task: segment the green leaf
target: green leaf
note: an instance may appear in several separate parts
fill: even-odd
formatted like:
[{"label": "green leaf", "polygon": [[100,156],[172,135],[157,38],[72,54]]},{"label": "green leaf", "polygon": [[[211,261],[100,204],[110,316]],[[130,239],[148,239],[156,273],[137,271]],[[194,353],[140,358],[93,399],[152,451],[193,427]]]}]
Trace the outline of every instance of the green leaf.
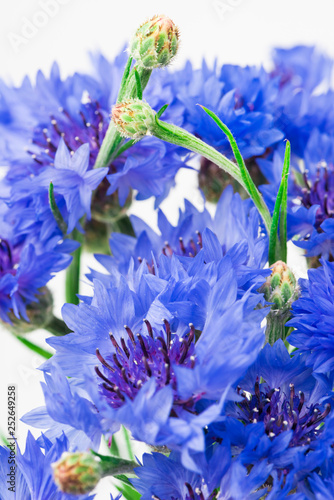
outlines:
[{"label": "green leaf", "polygon": [[113,158],[115,158],[114,159],[118,157],[125,151],[135,144],[138,140],[131,139],[126,142],[118,149]]},{"label": "green leaf", "polygon": [[160,118],[167,108],[168,108],[169,104],[165,104],[165,105],[160,108],[160,109],[156,114],[157,118],[160,119]]},{"label": "green leaf", "polygon": [[214,121],[225,134],[227,137],[231,146],[234,155],[238,165],[240,169],[240,173],[249,193],[255,204],[260,204],[265,206],[262,196],[255,185],[249,173],[239,149],[236,141],[232,133],[228,127],[216,116],[214,112],[201,105],[199,105]]},{"label": "green leaf", "polygon": [[[65,286],[65,298],[67,303],[78,304],[79,302],[77,295],[79,292],[80,267],[81,263],[81,254],[82,248],[80,245],[73,253],[73,259],[70,265],[67,269],[66,273]],[[81,242],[82,238],[81,234],[74,228],[73,237]]]},{"label": "green leaf", "polygon": [[48,195],[50,208],[59,228],[63,234],[64,235],[66,235],[67,231],[67,226],[56,203],[54,195],[54,191],[53,184],[51,181],[49,188],[49,192]]},{"label": "green leaf", "polygon": [[[290,163],[290,142],[287,140],[286,145],[284,161],[281,181],[276,200],[272,220],[272,222],[269,239],[269,265],[271,265],[278,260],[282,260],[286,262],[287,252],[287,229],[286,225],[287,211],[287,200],[288,178]],[[277,235],[279,222],[281,217],[280,226],[280,242]]]},{"label": "green leaf", "polygon": [[130,437],[130,435],[127,429],[123,426],[122,427],[124,436],[129,458],[132,460],[136,459],[135,458],[133,453],[132,448]]},{"label": "green leaf", "polygon": [[137,492],[134,488],[128,485],[123,484],[121,485],[115,485],[118,491],[123,495],[126,500],[140,500],[141,496],[141,494]]}]

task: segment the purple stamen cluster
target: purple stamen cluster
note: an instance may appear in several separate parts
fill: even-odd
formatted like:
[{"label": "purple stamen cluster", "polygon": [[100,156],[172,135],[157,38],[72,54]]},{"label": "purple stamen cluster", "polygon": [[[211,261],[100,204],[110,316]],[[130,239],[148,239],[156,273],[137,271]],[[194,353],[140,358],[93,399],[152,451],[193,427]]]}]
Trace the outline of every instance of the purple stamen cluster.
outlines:
[{"label": "purple stamen cluster", "polygon": [[61,137],[72,155],[82,144],[89,143],[90,147],[90,165],[94,164],[107,129],[109,120],[105,112],[102,111],[98,102],[87,98],[87,103],[81,106],[81,110],[78,114],[77,120],[74,119],[67,110],[63,108],[59,108],[57,116],[51,114],[49,123],[42,127],[35,127],[32,143],[39,148],[39,152],[28,150],[27,151],[38,165],[52,165]]},{"label": "purple stamen cluster", "polygon": [[96,348],[96,355],[102,366],[96,366],[95,371],[99,378],[101,391],[113,408],[120,408],[127,398],[133,400],[144,383],[152,377],[155,378],[158,390],[170,384],[175,393],[174,400],[173,416],[177,416],[178,407],[191,411],[195,402],[195,396],[182,401],[177,395],[177,386],[176,379],[173,369],[173,365],[181,365],[190,369],[194,368],[195,362],[194,349],[195,331],[194,326],[190,324],[190,332],[184,338],[172,333],[168,321],[164,319],[165,329],[158,336],[154,335],[153,328],[148,320],[144,320],[149,335],[134,334],[128,326],[124,327],[127,334],[127,340],[123,336],[119,342],[110,334],[111,343],[115,349],[114,353],[105,357]]},{"label": "purple stamen cluster", "polygon": [[319,205],[319,208],[316,214],[316,219],[315,226],[318,231],[322,232],[320,225],[328,218],[333,217],[334,213],[334,165],[332,164],[328,165],[325,161],[318,165],[315,179],[312,182],[308,177],[308,172],[303,173],[304,186],[299,186],[299,197],[302,203],[307,209],[315,205]]},{"label": "purple stamen cluster", "polygon": [[265,426],[265,431],[270,438],[275,438],[282,432],[288,430],[293,430],[293,437],[289,446],[296,446],[305,445],[316,439],[321,430],[319,426],[330,412],[331,408],[329,404],[325,404],[325,408],[322,412],[318,404],[314,405],[307,405],[304,393],[300,392],[296,395],[294,384],[290,384],[290,393],[287,395],[278,388],[264,388],[260,388],[259,380],[257,379],[254,388],[254,394],[244,392],[239,386],[238,393],[245,398],[242,402],[237,403],[239,417],[244,424],[263,422]]}]

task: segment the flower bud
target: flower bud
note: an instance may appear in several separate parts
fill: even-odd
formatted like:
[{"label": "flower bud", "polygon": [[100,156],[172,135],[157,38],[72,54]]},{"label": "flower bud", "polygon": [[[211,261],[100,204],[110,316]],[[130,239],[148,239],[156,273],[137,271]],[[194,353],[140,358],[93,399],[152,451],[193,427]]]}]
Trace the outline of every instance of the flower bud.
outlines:
[{"label": "flower bud", "polygon": [[51,293],[47,287],[43,287],[39,290],[40,294],[36,297],[38,300],[27,305],[26,312],[29,322],[24,319],[19,319],[12,313],[9,314],[10,323],[5,324],[6,328],[16,335],[22,335],[40,328],[43,328],[49,324],[53,317],[53,298]]},{"label": "flower bud", "polygon": [[267,317],[266,340],[272,345],[279,338],[285,340],[289,329],[284,324],[290,319],[291,313],[291,305],[299,297],[299,288],[294,275],[285,262],[277,261],[272,267],[272,272],[260,289],[259,291],[263,293],[265,298],[268,302],[272,303],[271,310]]},{"label": "flower bud", "polygon": [[272,310],[282,309],[286,307],[290,307],[291,303],[298,297],[298,291],[296,287],[296,280],[294,275],[287,265],[281,261],[277,261],[272,267],[272,274],[267,278],[266,283],[262,286],[261,290],[264,294],[265,298],[268,302],[273,302]]},{"label": "flower bud", "polygon": [[133,37],[130,47],[130,53],[137,61],[137,63],[147,69],[151,69],[168,65],[177,52],[179,41],[179,33],[178,29],[170,18],[161,15],[156,16],[142,24]]},{"label": "flower bud", "polygon": [[155,113],[147,103],[139,99],[129,99],[127,100],[115,105],[112,110],[112,118],[120,134],[131,139],[139,139],[147,135],[149,135],[155,123]]},{"label": "flower bud", "polygon": [[72,453],[64,452],[59,460],[52,464],[55,482],[62,492],[77,495],[88,493],[92,491],[102,477],[102,468],[99,459],[89,453],[79,452]]}]

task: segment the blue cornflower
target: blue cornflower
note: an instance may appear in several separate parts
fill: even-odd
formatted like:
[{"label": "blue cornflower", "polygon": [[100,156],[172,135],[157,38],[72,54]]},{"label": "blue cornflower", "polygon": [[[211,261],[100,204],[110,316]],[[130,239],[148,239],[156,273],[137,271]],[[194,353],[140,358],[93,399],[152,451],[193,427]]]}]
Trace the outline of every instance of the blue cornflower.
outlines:
[{"label": "blue cornflower", "polygon": [[231,158],[232,153],[228,141],[221,131],[203,111],[196,105],[199,103],[213,110],[226,125],[232,130],[244,158],[262,155],[268,147],[272,146],[283,138],[283,133],[275,127],[270,107],[277,95],[278,89],[278,83],[262,68],[227,65],[218,68],[216,64],[210,69],[204,61],[200,70],[194,70],[188,61],[184,69],[175,74],[174,88],[177,98],[184,106],[184,115],[183,126],[209,144]]},{"label": "blue cornflower", "polygon": [[[213,424],[213,436],[228,440],[231,444],[233,452],[245,466],[249,466],[264,459],[275,466],[273,470],[278,479],[283,476],[290,482],[292,490],[302,472],[310,472],[321,465],[327,453],[323,448],[330,445],[333,441],[326,434],[328,425],[330,430],[332,420],[329,416],[333,394],[331,390],[331,381],[324,377],[312,374],[312,369],[306,366],[304,357],[297,354],[291,358],[283,342],[279,340],[272,347],[268,344],[261,350],[256,361],[249,369],[246,375],[238,384],[237,393],[243,399],[226,405],[225,412],[227,416],[226,420],[219,424]],[[326,439],[322,440],[322,434]]]},{"label": "blue cornflower", "polygon": [[[293,152],[302,157],[311,133],[314,128],[318,128],[323,133],[333,133],[333,118],[331,109],[333,105],[333,92],[328,90],[331,84],[331,73],[333,66],[333,60],[326,55],[309,46],[297,46],[289,49],[275,49],[273,53],[274,69],[271,74],[274,79],[279,81],[279,91],[273,104],[271,111],[275,118],[275,123],[284,133],[291,143]],[[321,94],[318,90],[321,85]]]},{"label": "blue cornflower", "polygon": [[[53,471],[51,465],[61,457],[62,453],[69,449],[69,443],[67,438],[64,434],[56,439],[54,443],[48,440],[45,436],[41,435],[41,445],[36,441],[30,432],[28,432],[25,451],[23,454],[15,443],[15,448],[0,447],[0,494],[1,498],[11,500],[47,500],[92,500],[96,495],[85,495],[75,496],[63,493],[59,491],[53,479]],[[9,479],[10,465],[15,466],[15,473],[14,490],[9,490]],[[16,450],[17,454],[13,456],[11,449]]]},{"label": "blue cornflower", "polygon": [[29,316],[26,311],[26,307],[32,302],[37,302],[41,290],[53,276],[53,274],[65,268],[71,262],[71,256],[67,253],[73,251],[76,247],[74,242],[62,242],[60,234],[53,234],[46,240],[42,242],[39,230],[30,230],[24,234],[19,234],[11,223],[11,212],[4,204],[0,204],[0,305],[0,318],[6,322],[11,322],[10,316],[14,314],[18,318],[22,317],[29,322]]},{"label": "blue cornflower", "polygon": [[[194,469],[196,465],[190,455],[203,449],[204,441],[203,427],[219,416],[230,386],[240,377],[254,360],[263,342],[264,333],[260,323],[267,312],[263,309],[253,310],[264,299],[250,289],[240,294],[238,288],[238,280],[230,259],[226,258],[220,268],[221,274],[212,288],[202,280],[203,285],[195,291],[185,283],[183,295],[181,286],[178,291],[179,301],[173,300],[174,315],[164,305],[163,296],[168,287],[176,285],[149,273],[144,262],[129,285],[121,276],[117,286],[107,288],[96,280],[94,298],[77,306],[69,305],[64,306],[64,318],[74,332],[61,339],[51,339],[47,341],[58,350],[53,359],[44,365],[46,373],[60,366],[66,376],[70,376],[72,396],[65,397],[69,401],[85,398],[80,404],[83,408],[72,426],[84,432],[92,439],[92,432],[111,434],[122,424],[129,428],[134,437],[154,445],[165,445],[181,452],[183,463]],[[57,404],[57,393],[64,393],[54,373],[44,388],[48,413],[57,422],[64,423],[63,405]],[[190,301],[205,302],[206,306],[196,318],[202,331],[197,343],[195,326],[185,324],[187,292]],[[45,411],[37,410],[25,420],[35,424],[45,416]],[[203,412],[197,404],[204,399],[210,401]],[[92,419],[98,419],[98,425],[91,426]],[[165,313],[169,320],[160,320]]]},{"label": "blue cornflower", "polygon": [[282,87],[288,84],[295,88],[304,88],[312,91],[323,82],[329,83],[330,81],[333,62],[329,57],[322,53],[317,51],[314,46],[306,46],[301,45],[290,48],[274,48],[272,56],[275,67],[271,74],[273,78],[279,76],[280,80],[280,86]]},{"label": "blue cornflower", "polygon": [[[303,155],[303,168],[300,163],[296,157],[292,163],[292,171],[289,182],[288,213],[288,237],[299,235],[301,240],[295,241],[296,245],[307,250],[307,255],[311,257],[320,255],[327,259],[334,253],[334,228],[333,224],[334,204],[333,192],[334,180],[334,150],[332,137],[320,133],[316,128],[311,135]],[[276,151],[273,162],[262,160],[258,161],[262,171],[269,181],[270,185],[266,185],[261,188],[268,206],[273,208],[279,185],[283,162],[282,153]]]},{"label": "blue cornflower", "polygon": [[[258,499],[266,493],[266,489],[261,488],[268,477],[272,467],[263,462],[254,466],[250,473],[238,462],[231,463],[230,450],[221,446],[217,446],[206,464],[202,463],[202,468],[205,472],[201,475],[190,471],[184,468],[177,453],[172,453],[169,457],[156,453],[143,455],[143,465],[134,470],[139,479],[131,479],[131,483],[141,495],[143,500],[172,500],[176,499],[183,500],[232,500]],[[197,458],[200,462],[203,462],[203,456]]]},{"label": "blue cornflower", "polygon": [[288,341],[293,345],[299,348],[299,352],[307,353],[306,363],[313,368],[316,373],[322,373],[333,372],[334,368],[334,304],[333,300],[334,292],[334,264],[321,259],[322,267],[308,270],[308,279],[300,279],[301,293],[300,298],[294,302],[292,310],[293,317],[288,324],[295,328]]},{"label": "blue cornflower", "polygon": [[55,155],[54,163],[54,167],[45,167],[37,176],[31,176],[26,179],[15,183],[11,195],[11,202],[15,201],[19,201],[30,196],[35,196],[42,199],[46,197],[51,182],[53,183],[54,189],[58,194],[64,197],[67,211],[68,233],[72,232],[75,226],[81,217],[86,214],[90,220],[91,214],[91,200],[93,191],[100,183],[107,173],[108,169],[104,168],[92,170],[88,170],[89,164],[89,148],[87,144],[81,146],[71,155],[62,138]]},{"label": "blue cornflower", "polygon": [[[62,138],[71,154],[84,144],[89,144],[88,161],[86,179],[91,172],[110,121],[110,107],[115,103],[127,57],[123,51],[113,62],[109,62],[100,55],[94,56],[95,73],[94,77],[77,73],[62,81],[58,66],[53,64],[49,79],[39,72],[34,87],[26,78],[21,88],[15,89],[4,87],[3,108],[3,122],[0,118],[0,128],[3,133],[2,164],[10,166],[6,176],[6,182],[15,190],[16,183],[31,176],[38,177],[46,169],[51,174],[54,169],[55,155]],[[175,173],[184,165],[178,150],[175,146],[150,138],[144,140],[130,151],[126,151],[109,166],[109,178],[110,184],[108,194],[118,191],[121,205],[126,201],[130,188],[136,190],[138,199],[144,199],[155,196],[158,204],[168,193],[174,182]],[[170,88],[165,94],[160,83],[161,92],[158,100],[154,86],[148,86],[146,97],[150,102],[150,91],[153,97],[152,103],[157,109],[170,100]],[[55,186],[55,194],[61,194],[62,190]],[[89,215],[87,204],[88,193],[86,196],[85,211]],[[77,196],[82,200],[82,190],[78,190]],[[30,146],[23,152],[23,144]],[[17,116],[17,110],[21,110],[21,115]],[[102,172],[94,174],[96,179]],[[59,176],[59,172],[55,172],[54,177]]]},{"label": "blue cornflower", "polygon": [[96,258],[109,272],[116,266],[122,274],[127,274],[130,260],[133,259],[136,267],[145,259],[152,272],[153,258],[157,261],[162,254],[168,256],[177,255],[181,257],[197,256],[203,246],[203,233],[206,228],[211,229],[216,235],[221,248],[221,257],[229,252],[233,259],[236,253],[236,247],[240,244],[245,245],[242,252],[243,258],[239,263],[252,268],[262,268],[266,261],[268,240],[259,232],[259,214],[250,200],[241,200],[239,194],[234,194],[231,185],[225,189],[217,205],[215,214],[212,218],[206,208],[200,213],[189,201],[185,200],[185,211],[180,210],[178,223],[175,227],[169,222],[163,212],[159,209],[158,216],[158,226],[161,234],[159,235],[140,219],[134,215],[130,217],[137,238],[117,233],[112,234],[110,241],[112,257],[96,255]]}]

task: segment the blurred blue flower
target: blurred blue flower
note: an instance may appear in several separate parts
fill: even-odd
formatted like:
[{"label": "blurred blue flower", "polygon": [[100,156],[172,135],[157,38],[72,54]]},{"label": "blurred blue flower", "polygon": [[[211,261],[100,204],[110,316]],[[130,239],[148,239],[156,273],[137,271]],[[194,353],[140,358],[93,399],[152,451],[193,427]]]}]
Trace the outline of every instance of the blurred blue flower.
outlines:
[{"label": "blurred blue flower", "polygon": [[308,279],[303,279],[299,280],[301,288],[301,295],[299,299],[294,302],[292,309],[293,318],[289,321],[289,325],[295,328],[289,338],[289,342],[298,348],[298,352],[307,353],[306,362],[308,366],[312,366],[316,373],[334,372],[334,263],[321,259],[322,267],[308,270]]},{"label": "blurred blue flower", "polygon": [[[92,500],[96,495],[85,495],[75,496],[63,493],[59,491],[53,479],[52,463],[56,461],[61,457],[62,453],[69,449],[69,443],[67,438],[64,434],[56,439],[53,444],[45,436],[41,435],[41,445],[36,441],[30,432],[28,432],[25,451],[23,454],[15,443],[15,448],[17,452],[14,459],[10,449],[6,447],[0,447],[0,495],[2,499],[11,500],[47,500]],[[9,484],[9,476],[11,464],[15,468],[14,477],[15,475],[14,486]],[[9,490],[10,486],[14,487],[14,490]]]}]

